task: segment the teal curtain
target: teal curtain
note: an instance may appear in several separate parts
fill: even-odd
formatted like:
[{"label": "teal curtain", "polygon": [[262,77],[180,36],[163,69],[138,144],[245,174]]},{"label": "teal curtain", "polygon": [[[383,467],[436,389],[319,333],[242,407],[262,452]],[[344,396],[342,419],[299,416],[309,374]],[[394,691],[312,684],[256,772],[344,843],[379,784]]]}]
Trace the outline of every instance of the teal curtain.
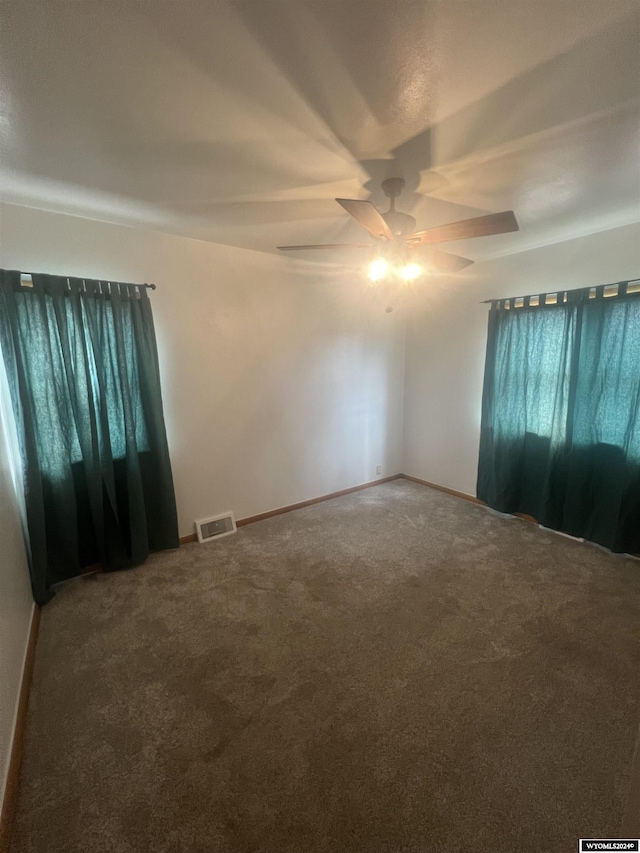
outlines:
[{"label": "teal curtain", "polygon": [[493,302],[490,310],[484,384],[477,496],[500,512],[528,514],[547,527],[596,542],[616,552],[640,553],[640,292],[629,292],[625,281],[619,285],[617,295],[605,296],[604,286],[560,293],[555,304],[546,304],[545,295]]},{"label": "teal curtain", "polygon": [[178,547],[175,497],[164,422],[154,325],[147,289],[132,285],[32,274],[33,287],[22,286],[20,272],[0,270],[0,345],[5,363],[22,459],[32,588],[37,603],[49,601],[54,584],[80,574],[87,566],[99,563],[106,571],[140,565],[151,551]]}]

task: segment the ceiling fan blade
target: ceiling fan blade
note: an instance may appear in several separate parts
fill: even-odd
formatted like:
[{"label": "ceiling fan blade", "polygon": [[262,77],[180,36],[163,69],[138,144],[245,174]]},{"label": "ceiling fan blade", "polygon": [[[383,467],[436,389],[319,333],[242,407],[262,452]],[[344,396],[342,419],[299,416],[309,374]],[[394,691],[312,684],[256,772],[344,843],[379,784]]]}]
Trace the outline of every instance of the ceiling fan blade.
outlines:
[{"label": "ceiling fan blade", "polygon": [[360,200],[336,198],[336,201],[374,237],[379,240],[393,240],[393,234],[382,216],[375,206],[371,202],[364,200]]},{"label": "ceiling fan blade", "polygon": [[337,249],[366,248],[371,249],[373,244],[353,244],[345,243],[343,244],[329,244],[307,245],[279,246],[277,248],[282,251],[312,250]]},{"label": "ceiling fan blade", "polygon": [[513,210],[503,212],[464,220],[410,234],[405,239],[408,243],[425,245],[442,242],[487,236],[520,230]]},{"label": "ceiling fan blade", "polygon": [[435,271],[449,273],[456,273],[474,263],[474,261],[463,257],[444,252],[419,244],[415,244],[410,247],[415,250],[420,250],[421,262],[425,262],[427,266],[431,266]]}]

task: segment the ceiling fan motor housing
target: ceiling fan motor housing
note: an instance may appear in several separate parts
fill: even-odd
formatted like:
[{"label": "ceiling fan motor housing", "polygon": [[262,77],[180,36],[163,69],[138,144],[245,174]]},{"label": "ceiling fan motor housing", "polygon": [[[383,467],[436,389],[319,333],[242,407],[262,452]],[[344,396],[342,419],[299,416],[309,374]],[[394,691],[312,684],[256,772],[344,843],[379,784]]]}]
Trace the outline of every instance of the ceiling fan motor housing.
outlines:
[{"label": "ceiling fan motor housing", "polygon": [[381,214],[394,236],[401,237],[410,234],[415,230],[416,224],[416,220],[413,216],[395,210],[391,210]]}]

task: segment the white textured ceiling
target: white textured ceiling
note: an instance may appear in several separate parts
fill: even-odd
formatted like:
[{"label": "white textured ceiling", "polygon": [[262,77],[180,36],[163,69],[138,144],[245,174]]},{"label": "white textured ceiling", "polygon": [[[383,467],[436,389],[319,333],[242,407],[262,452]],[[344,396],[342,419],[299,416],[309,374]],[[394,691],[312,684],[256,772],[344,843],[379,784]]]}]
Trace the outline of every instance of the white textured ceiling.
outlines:
[{"label": "white textured ceiling", "polygon": [[509,208],[516,210],[521,232],[452,244],[446,248],[479,260],[618,226],[640,219],[639,102],[640,98],[640,6],[625,0],[497,0],[422,2],[406,0],[245,0],[241,2],[138,0],[6,0],[1,4],[0,109],[2,200],[114,222],[140,225],[217,242],[271,252],[277,244],[361,240],[364,233],[333,200],[335,195],[368,198],[385,205],[378,186],[384,177],[400,175],[408,182],[398,207],[414,214],[421,228]]}]

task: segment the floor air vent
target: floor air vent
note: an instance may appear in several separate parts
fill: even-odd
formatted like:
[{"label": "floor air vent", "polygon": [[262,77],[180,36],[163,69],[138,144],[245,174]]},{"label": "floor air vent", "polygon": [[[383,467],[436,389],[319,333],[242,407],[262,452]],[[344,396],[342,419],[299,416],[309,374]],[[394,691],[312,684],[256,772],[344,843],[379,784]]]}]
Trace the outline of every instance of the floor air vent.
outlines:
[{"label": "floor air vent", "polygon": [[237,529],[233,513],[228,512],[220,515],[196,521],[195,523],[198,540],[201,543],[205,542],[235,533]]}]

